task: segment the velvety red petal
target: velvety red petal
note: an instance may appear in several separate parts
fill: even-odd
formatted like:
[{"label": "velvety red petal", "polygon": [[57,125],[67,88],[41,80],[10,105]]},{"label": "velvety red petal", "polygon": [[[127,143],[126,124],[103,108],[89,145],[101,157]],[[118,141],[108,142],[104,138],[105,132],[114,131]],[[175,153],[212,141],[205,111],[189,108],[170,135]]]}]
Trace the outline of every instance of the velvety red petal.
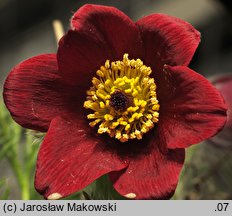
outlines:
[{"label": "velvety red petal", "polygon": [[4,92],[3,94],[5,103],[15,121],[24,127],[42,131],[46,131],[50,123],[53,118],[66,112],[71,112],[72,106],[76,108],[76,112],[80,111],[78,103],[83,102],[85,94],[81,94],[81,89],[78,90],[73,87],[69,87],[63,83],[59,74],[57,65],[56,54],[46,54],[31,58],[19,64],[11,71],[6,80],[4,86]]},{"label": "velvety red petal", "polygon": [[225,100],[225,104],[226,103],[228,107],[227,116],[227,121],[222,131],[215,136],[210,139],[211,142],[220,147],[224,147],[231,148],[232,142],[231,144],[232,136],[232,90],[231,92],[232,86],[232,74],[226,74],[218,77],[215,77],[212,81],[213,85],[219,90]]},{"label": "velvety red petal", "polygon": [[100,68],[101,65],[104,65],[106,60],[111,58],[110,50],[106,44],[102,41],[97,41],[84,34],[70,30],[60,41],[57,55],[59,68],[62,76],[65,81],[70,84],[75,85],[82,86],[87,89],[90,86],[92,77],[96,75],[96,71]]},{"label": "velvety red petal", "polygon": [[107,59],[112,60],[121,60],[124,53],[128,53],[131,58],[135,58],[142,57],[143,52],[142,43],[139,31],[137,27],[130,18],[116,8],[105,6],[87,4],[80,8],[74,15],[71,22],[74,30],[65,35],[59,44],[58,55],[58,64],[64,78],[68,83],[77,84],[85,84],[90,83],[92,77],[100,66],[104,64]]},{"label": "velvety red petal", "polygon": [[27,60],[21,63],[14,68],[13,68],[5,82],[4,89],[4,100],[6,105],[10,111],[15,121],[25,127],[40,130],[46,130],[52,117],[56,113],[55,111],[58,107],[60,103],[59,98],[55,97],[53,99],[54,93],[49,87],[54,80],[58,79],[57,70],[56,54],[48,54],[34,57]]},{"label": "velvety red petal", "polygon": [[170,16],[163,14],[154,14],[145,17],[137,21],[137,26],[139,27],[144,45],[146,52],[145,63],[150,66],[154,66],[154,71],[161,70],[164,64],[174,65],[183,65],[187,66],[191,60],[194,53],[200,41],[200,34],[193,26],[186,22],[182,20],[175,17]]},{"label": "velvety red petal", "polygon": [[226,119],[226,112],[227,108],[221,95],[209,81],[199,74],[184,66],[175,66],[177,67],[166,66],[162,79],[157,77],[157,83],[159,83],[158,96],[160,104],[160,115],[158,124],[156,134],[159,139],[159,143],[168,147],[169,148],[184,148],[190,145],[198,143],[214,135],[221,130],[225,123]]},{"label": "velvety red petal", "polygon": [[[183,165],[185,156],[184,149],[169,150],[166,154],[162,154],[159,150],[154,139],[150,139],[152,150],[150,151],[145,151],[145,154],[137,154],[130,158],[130,163],[127,169],[122,171],[114,172],[110,173],[109,176],[113,183],[115,189],[122,195],[128,198],[137,199],[167,199],[171,197],[175,191],[178,181],[179,175]],[[145,148],[149,147],[146,144],[144,147]],[[141,143],[142,146],[145,143]]]},{"label": "velvety red petal", "polygon": [[62,118],[57,118],[52,121],[47,134],[40,148],[38,156],[35,180],[35,186],[39,193],[41,193],[45,198],[52,199],[64,197],[69,195],[82,189],[101,176],[112,171],[121,170],[128,166],[126,161],[120,159],[114,151],[112,151],[107,142],[102,142],[99,138],[95,130],[89,126],[87,120],[84,118],[79,117],[77,118],[73,116],[69,121]]}]

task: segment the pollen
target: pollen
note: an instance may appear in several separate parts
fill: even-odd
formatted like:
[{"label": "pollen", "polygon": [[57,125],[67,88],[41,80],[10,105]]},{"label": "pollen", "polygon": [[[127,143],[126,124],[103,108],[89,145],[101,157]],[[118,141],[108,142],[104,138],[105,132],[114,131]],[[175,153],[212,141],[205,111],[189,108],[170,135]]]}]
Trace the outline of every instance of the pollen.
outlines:
[{"label": "pollen", "polygon": [[91,122],[89,123],[91,127],[98,127],[98,133],[101,134],[106,133],[111,137],[115,138],[122,142],[126,142],[130,139],[142,139],[143,135],[150,131],[158,121],[159,117],[159,108],[160,108],[156,93],[156,86],[154,78],[151,78],[150,75],[152,72],[151,68],[144,65],[140,59],[129,59],[128,54],[124,54],[122,62],[121,60],[111,62],[107,59],[104,66],[99,67],[96,73],[96,77],[93,77],[92,82],[92,86],[87,92],[87,99],[84,103],[84,107],[93,111],[86,116]]}]

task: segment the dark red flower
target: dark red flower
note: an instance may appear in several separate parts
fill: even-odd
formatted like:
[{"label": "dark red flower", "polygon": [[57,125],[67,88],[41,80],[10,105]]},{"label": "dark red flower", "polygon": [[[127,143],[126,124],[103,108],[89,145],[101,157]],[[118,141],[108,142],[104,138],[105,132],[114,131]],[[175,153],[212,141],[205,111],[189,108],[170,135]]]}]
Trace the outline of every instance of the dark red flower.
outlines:
[{"label": "dark red flower", "polygon": [[[116,190],[125,197],[139,199],[162,199],[171,197],[175,190],[180,172],[184,162],[185,152],[184,148],[208,138],[217,133],[224,125],[226,118],[226,107],[218,91],[203,77],[187,67],[200,41],[200,33],[189,24],[177,18],[162,14],[155,14],[144,17],[135,23],[122,12],[112,7],[92,5],[84,5],[74,15],[71,21],[72,29],[60,40],[57,54],[47,54],[34,57],[19,64],[12,70],[5,83],[4,90],[4,96],[5,102],[14,119],[24,127],[42,131],[48,131],[39,151],[35,180],[35,187],[45,198],[52,199],[61,198],[82,189],[104,174],[108,174]],[[90,124],[100,124],[99,128],[89,126],[88,116],[98,121]],[[104,95],[108,86],[115,91],[110,96]],[[120,68],[125,63],[131,64],[122,72]],[[86,108],[90,108],[96,111],[93,115]],[[112,118],[117,118],[117,123],[111,122]],[[125,116],[128,109],[132,113]],[[93,78],[98,72],[99,78]],[[112,137],[107,134],[98,134],[108,132]],[[118,71],[124,75],[117,75]],[[116,65],[114,70],[112,64]]]},{"label": "dark red flower", "polygon": [[225,102],[228,108],[227,116],[227,120],[225,125],[222,131],[215,136],[210,139],[211,143],[212,142],[219,147],[224,147],[231,148],[232,146],[231,142],[232,138],[232,91],[231,93],[232,85],[232,75],[230,74],[225,74],[212,78],[211,81],[212,79],[212,84],[219,90],[225,100]]}]

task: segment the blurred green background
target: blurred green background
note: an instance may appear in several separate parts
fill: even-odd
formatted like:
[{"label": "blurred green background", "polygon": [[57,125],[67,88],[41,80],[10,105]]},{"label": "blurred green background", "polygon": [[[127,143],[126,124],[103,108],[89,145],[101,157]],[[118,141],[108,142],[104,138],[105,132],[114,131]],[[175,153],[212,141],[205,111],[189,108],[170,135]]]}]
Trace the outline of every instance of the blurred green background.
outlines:
[{"label": "blurred green background", "polygon": [[[69,27],[69,20],[73,13],[82,5],[86,3],[92,3],[109,5],[113,5],[123,11],[135,21],[145,15],[153,13],[164,13],[181,18],[189,22],[197,28],[202,34],[202,41],[191,63],[190,67],[196,71],[209,78],[213,76],[227,73],[232,74],[232,4],[231,0],[145,0],[141,1],[133,0],[122,1],[116,0],[97,0],[93,1],[67,0],[0,0],[0,77],[1,93],[3,83],[6,76],[13,66],[28,58],[39,54],[46,53],[56,52],[57,47],[52,25],[52,22],[55,18],[61,20],[66,31]],[[44,134],[42,134],[22,128],[13,122],[0,97],[0,199],[42,199],[34,189],[33,183],[34,169],[38,149]],[[177,189],[173,199],[232,199],[232,173],[231,169],[232,165],[232,147],[228,146],[213,145],[209,140],[203,143],[192,147],[187,150],[186,163],[181,175]],[[86,193],[77,194],[70,198],[78,198],[87,199],[92,198],[101,199],[102,197],[93,197],[91,192],[88,188]],[[100,179],[95,186],[102,185]],[[105,191],[112,185],[105,185]],[[103,196],[111,199],[111,196]]]}]

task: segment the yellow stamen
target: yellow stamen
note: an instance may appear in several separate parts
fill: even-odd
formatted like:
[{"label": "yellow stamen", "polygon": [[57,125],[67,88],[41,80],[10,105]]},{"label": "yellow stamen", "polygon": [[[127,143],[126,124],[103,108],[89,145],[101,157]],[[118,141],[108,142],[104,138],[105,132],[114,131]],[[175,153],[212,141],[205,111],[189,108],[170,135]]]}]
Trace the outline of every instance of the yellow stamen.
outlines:
[{"label": "yellow stamen", "polygon": [[93,77],[92,82],[93,86],[87,91],[87,99],[84,103],[84,108],[95,111],[91,114],[87,115],[87,118],[92,120],[89,125],[93,127],[98,125],[98,134],[108,133],[112,137],[114,137],[121,142],[125,142],[131,139],[142,139],[142,136],[154,127],[154,124],[158,122],[159,113],[158,113],[160,106],[157,99],[156,92],[156,85],[154,79],[149,77],[152,72],[151,68],[144,65],[140,59],[133,60],[128,59],[128,54],[124,54],[122,61],[111,62],[107,59],[104,65],[99,68],[96,73],[99,78]]}]

